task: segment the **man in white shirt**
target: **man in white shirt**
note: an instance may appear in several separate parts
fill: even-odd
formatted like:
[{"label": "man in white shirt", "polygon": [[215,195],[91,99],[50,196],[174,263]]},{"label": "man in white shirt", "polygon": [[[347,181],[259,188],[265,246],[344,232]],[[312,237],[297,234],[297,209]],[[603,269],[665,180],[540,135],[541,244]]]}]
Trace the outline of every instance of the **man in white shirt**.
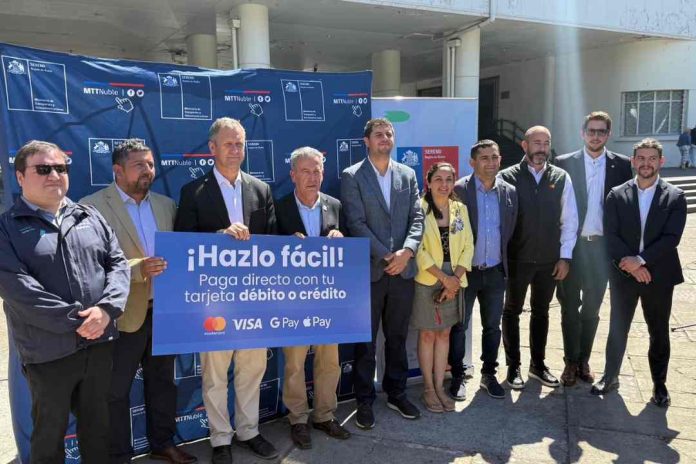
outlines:
[{"label": "man in white shirt", "polygon": [[[241,166],[245,157],[246,132],[240,121],[225,117],[217,119],[211,126],[208,136],[208,146],[215,159],[215,167],[204,176],[182,187],[174,230],[189,232],[222,232],[237,240],[248,240],[252,234],[276,234],[275,208],[269,185],[241,171]],[[203,385],[202,390],[203,399],[207,412],[213,450],[212,464],[228,464],[232,463],[231,444],[234,435],[238,444],[248,448],[256,455],[265,459],[274,459],[279,455],[274,446],[263,437],[258,431],[260,387],[266,368],[267,350],[263,348],[220,351],[201,353]],[[234,359],[235,429],[231,427],[228,406],[228,370]]]},{"label": "man in white shirt", "polygon": [[[343,225],[341,203],[335,198],[320,191],[324,172],[324,157],[321,152],[311,147],[302,147],[293,151],[290,157],[290,176],[295,187],[294,191],[278,201],[277,216],[279,235],[294,235],[302,238],[319,236],[333,238],[344,237],[340,229]],[[332,438],[347,439],[352,435],[336,419],[337,397],[336,392],[341,373],[338,348],[337,344],[314,345],[313,374],[313,411],[311,415],[314,428],[322,431]],[[285,365],[283,389],[283,401],[288,409],[292,440],[300,449],[308,449],[312,447],[309,423],[310,410],[307,398],[307,386],[305,376],[305,364],[310,346],[284,346]]]},{"label": "man in white shirt", "polygon": [[545,126],[535,126],[527,130],[522,145],[525,155],[520,163],[500,172],[502,179],[516,187],[519,207],[516,225],[508,247],[509,257],[509,271],[502,322],[503,339],[508,369],[506,382],[514,389],[523,389],[526,385],[521,375],[520,336],[519,319],[528,289],[531,285],[531,296],[530,346],[531,356],[529,376],[550,387],[557,387],[561,384],[550,372],[545,363],[545,351],[548,333],[548,317],[549,307],[557,282],[565,279],[568,273],[577,236],[578,219],[574,192],[570,177],[566,171],[547,162],[550,153],[551,133]]},{"label": "man in white shirt", "polygon": [[574,248],[571,268],[567,278],[558,283],[557,295],[561,308],[565,367],[560,379],[565,386],[573,386],[578,379],[588,383],[594,383],[594,375],[589,365],[589,361],[599,320],[599,312],[607,284],[610,265],[606,250],[603,225],[604,217],[604,201],[610,189],[629,180],[632,175],[629,157],[607,150],[606,144],[611,134],[612,120],[607,113],[596,110],[585,117],[581,133],[584,143],[582,150],[556,157],[555,164],[568,172],[572,179],[579,217],[578,239]]},{"label": "man in white shirt", "polygon": [[686,202],[684,192],[661,179],[658,172],[664,163],[662,144],[648,137],[634,146],[632,164],[637,174],[635,178],[611,190],[605,202],[605,232],[607,247],[613,266],[610,273],[610,293],[611,303],[610,326],[606,350],[605,374],[591,389],[592,394],[603,395],[619,387],[619,374],[630,328],[637,304],[640,300],[650,339],[648,357],[653,386],[652,402],[661,407],[669,407],[670,399],[666,386],[666,380],[670,353],[669,324],[674,286],[684,281],[677,248],[683,232],[686,220]]}]

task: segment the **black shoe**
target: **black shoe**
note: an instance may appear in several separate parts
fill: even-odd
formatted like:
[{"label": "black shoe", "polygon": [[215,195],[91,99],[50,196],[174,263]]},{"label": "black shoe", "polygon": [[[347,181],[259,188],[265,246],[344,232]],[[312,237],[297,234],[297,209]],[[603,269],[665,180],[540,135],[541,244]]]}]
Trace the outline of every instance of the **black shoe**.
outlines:
[{"label": "black shoe", "polygon": [[453,377],[450,384],[448,391],[451,397],[457,401],[464,401],[466,398],[466,385],[463,379],[459,378]]},{"label": "black shoe", "polygon": [[664,383],[655,383],[653,389],[653,393],[650,401],[657,406],[665,408],[671,405],[671,399],[667,389]]},{"label": "black shoe", "polygon": [[486,390],[489,396],[497,399],[501,399],[505,397],[505,391],[502,387],[498,382],[495,376],[491,374],[483,374],[481,378],[480,387]]},{"label": "black shoe", "polygon": [[312,424],[314,428],[322,431],[332,438],[340,439],[344,440],[350,438],[351,434],[348,430],[346,430],[337,420],[333,419],[328,421],[322,422],[316,422]]},{"label": "black shoe", "polygon": [[511,388],[516,390],[520,390],[525,388],[525,383],[521,376],[521,370],[518,365],[517,367],[508,367],[507,378],[506,376],[506,381]]},{"label": "black shoe", "polygon": [[560,386],[560,383],[558,379],[550,373],[549,369],[545,366],[539,367],[530,367],[528,376],[534,378],[544,385],[549,387],[556,388]]},{"label": "black shoe", "polygon": [[273,445],[259,434],[251,439],[242,441],[237,439],[236,442],[240,446],[248,448],[254,455],[263,459],[268,459],[268,460],[277,458],[279,454]]},{"label": "black shoe", "polygon": [[387,403],[387,407],[396,411],[403,417],[407,419],[412,420],[418,419],[421,415],[420,410],[412,403],[408,399],[405,395],[399,398],[388,398]]},{"label": "black shoe", "polygon": [[211,462],[213,464],[232,464],[233,460],[232,458],[231,447],[230,445],[224,445],[220,446],[213,447],[213,450]]},{"label": "black shoe", "polygon": [[309,425],[305,423],[299,423],[295,424],[291,424],[291,438],[294,444],[301,449],[311,449],[312,447],[310,431]]},{"label": "black shoe", "polygon": [[609,378],[605,375],[596,383],[591,387],[590,393],[594,395],[605,395],[613,390],[618,389],[619,385],[619,381],[617,377]]},{"label": "black shoe", "polygon": [[375,424],[375,419],[371,404],[364,403],[358,405],[355,420],[356,426],[362,429],[367,430],[374,428]]}]

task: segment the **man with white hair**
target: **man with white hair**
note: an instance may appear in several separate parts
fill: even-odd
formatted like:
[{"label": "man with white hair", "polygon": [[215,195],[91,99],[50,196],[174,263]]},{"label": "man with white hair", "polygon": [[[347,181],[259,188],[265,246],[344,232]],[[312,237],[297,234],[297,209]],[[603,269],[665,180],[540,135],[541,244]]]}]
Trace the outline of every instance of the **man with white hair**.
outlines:
[{"label": "man with white hair", "polygon": [[[340,201],[320,191],[324,170],[323,165],[324,157],[320,151],[310,147],[302,147],[293,151],[290,158],[291,167],[290,176],[295,188],[293,192],[279,200],[277,213],[278,231],[280,235],[294,235],[301,238],[321,236],[331,238],[343,237]],[[351,435],[336,419],[334,414],[337,407],[336,389],[341,375],[337,344],[314,345],[313,384],[313,427],[324,432],[332,438],[347,439]],[[307,397],[305,374],[305,362],[310,346],[299,346],[284,347],[285,369],[283,392],[283,401],[288,409],[292,440],[300,449],[309,449],[312,445],[308,421],[310,413]]]}]

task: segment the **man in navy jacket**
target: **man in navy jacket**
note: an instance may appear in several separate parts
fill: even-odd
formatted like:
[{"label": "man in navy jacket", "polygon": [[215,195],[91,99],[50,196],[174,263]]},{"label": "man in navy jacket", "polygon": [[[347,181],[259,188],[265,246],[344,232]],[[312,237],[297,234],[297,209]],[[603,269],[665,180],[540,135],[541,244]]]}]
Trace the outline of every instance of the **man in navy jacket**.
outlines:
[{"label": "man in navy jacket", "polygon": [[31,440],[31,462],[64,462],[64,439],[70,411],[78,420],[77,434],[82,461],[88,463],[108,462],[108,397],[111,375],[113,341],[118,335],[116,320],[123,312],[129,288],[130,270],[115,235],[102,216],[92,207],[75,204],[67,198],[69,157],[57,146],[48,142],[30,141],[18,151],[15,158],[15,173],[23,194],[0,218],[0,296],[3,300],[10,334],[23,364],[32,399],[33,430]]}]

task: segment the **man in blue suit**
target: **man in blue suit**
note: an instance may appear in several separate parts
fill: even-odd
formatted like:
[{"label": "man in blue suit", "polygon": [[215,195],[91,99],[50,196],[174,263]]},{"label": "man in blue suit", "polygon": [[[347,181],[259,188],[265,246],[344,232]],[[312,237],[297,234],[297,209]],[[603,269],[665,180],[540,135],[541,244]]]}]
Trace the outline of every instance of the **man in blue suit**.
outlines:
[{"label": "man in blue suit", "polygon": [[387,406],[408,419],[420,418],[420,410],[408,400],[405,392],[408,370],[408,363],[405,345],[413,301],[416,267],[414,258],[421,240],[423,231],[423,218],[415,172],[410,168],[391,159],[390,154],[394,146],[394,127],[387,119],[371,119],[365,126],[364,141],[368,151],[368,158],[343,170],[341,185],[341,200],[350,236],[370,238],[372,342],[356,344],[353,377],[357,404],[356,425],[364,430],[374,428],[375,421],[372,405],[376,396],[373,380],[375,373],[375,341],[380,322],[385,338],[385,370],[382,386],[388,397]]},{"label": "man in blue suit", "polygon": [[516,188],[497,176],[500,169],[501,158],[498,144],[491,140],[481,140],[471,147],[470,163],[475,172],[455,182],[454,192],[467,207],[475,242],[475,248],[471,271],[468,276],[468,285],[464,293],[464,321],[454,325],[450,332],[449,362],[451,366],[452,380],[449,393],[456,400],[461,401],[466,398],[464,375],[465,337],[476,299],[479,301],[482,326],[482,364],[480,386],[493,398],[504,398],[504,390],[496,379],[497,358],[501,339],[501,322],[508,269],[507,247],[515,227],[518,207]]}]

